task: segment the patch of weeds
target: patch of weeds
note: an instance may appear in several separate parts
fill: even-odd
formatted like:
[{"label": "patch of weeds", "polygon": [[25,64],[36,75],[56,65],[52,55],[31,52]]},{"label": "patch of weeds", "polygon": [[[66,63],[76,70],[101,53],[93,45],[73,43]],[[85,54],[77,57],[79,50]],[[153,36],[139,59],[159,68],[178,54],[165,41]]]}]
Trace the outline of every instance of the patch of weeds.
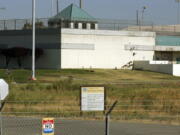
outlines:
[{"label": "patch of weeds", "polygon": [[62,90],[62,91],[67,90],[76,90],[80,88],[80,85],[76,84],[73,83],[73,77],[71,76],[70,75],[68,79],[60,80],[55,82],[50,86],[48,86],[48,89],[52,89],[57,91]]}]

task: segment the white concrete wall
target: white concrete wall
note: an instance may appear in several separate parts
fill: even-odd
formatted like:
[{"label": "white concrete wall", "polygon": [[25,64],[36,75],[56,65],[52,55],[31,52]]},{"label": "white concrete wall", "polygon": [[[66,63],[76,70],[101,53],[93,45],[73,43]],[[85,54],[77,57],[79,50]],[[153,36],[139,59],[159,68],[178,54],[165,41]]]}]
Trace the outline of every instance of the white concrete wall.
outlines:
[{"label": "white concrete wall", "polygon": [[[44,55],[37,61],[36,66],[38,68],[99,68],[120,68],[125,65],[129,62],[135,60],[153,60],[154,51],[133,51],[125,50],[124,46],[128,44],[150,46],[155,46],[155,33],[151,32],[144,32],[122,31],[114,31],[92,30],[66,29],[62,29],[61,33],[57,31],[54,32],[50,30],[46,31],[42,31],[41,33],[37,34],[36,43],[46,47],[44,49]],[[23,31],[10,31],[7,33],[0,33],[0,44],[4,44],[11,48],[12,47],[19,46],[27,48],[31,48],[31,34],[29,30],[29,32]],[[31,68],[31,57],[29,56],[28,58],[24,59],[23,64],[23,68]],[[0,56],[0,68],[5,68],[5,58],[2,56]],[[14,68],[18,68],[16,61],[11,61],[10,67]],[[133,54],[134,53],[137,55],[133,56]]]},{"label": "white concrete wall", "polygon": [[156,72],[169,74],[173,74],[173,65],[171,64],[150,64],[149,61],[134,61],[134,69],[137,70],[144,70]]},{"label": "white concrete wall", "polygon": [[173,75],[176,76],[180,76],[180,64],[173,64]]},{"label": "white concrete wall", "polygon": [[150,64],[150,61],[134,61],[134,69],[137,70],[144,70],[156,72],[170,74],[174,76],[180,76],[180,64],[164,64],[166,63],[162,64]]},{"label": "white concrete wall", "polygon": [[[114,67],[120,68],[129,62],[135,60],[153,60],[154,51],[133,51],[125,50],[124,46],[128,44],[134,44],[141,45],[154,46],[155,44],[155,33],[149,32],[142,32],[120,31],[114,31],[92,30],[80,30],[62,29],[62,44],[69,44],[73,45],[82,44],[86,45],[90,44],[94,45],[94,49],[79,49],[81,48],[76,49],[75,47],[70,49],[62,49],[61,60],[62,68],[116,68]],[[132,53],[136,53],[135,57]]]}]

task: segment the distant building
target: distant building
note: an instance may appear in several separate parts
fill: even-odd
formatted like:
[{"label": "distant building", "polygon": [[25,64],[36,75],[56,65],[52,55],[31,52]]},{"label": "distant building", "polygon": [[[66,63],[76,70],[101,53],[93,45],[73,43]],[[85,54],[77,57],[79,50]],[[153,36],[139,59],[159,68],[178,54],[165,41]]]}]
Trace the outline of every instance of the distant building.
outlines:
[{"label": "distant building", "polygon": [[158,60],[164,60],[169,61],[175,64],[180,64],[180,34],[176,33],[178,34],[169,34],[168,36],[166,32],[166,35],[157,35],[156,37],[156,41],[155,58],[153,59]]},{"label": "distant building", "polygon": [[[122,31],[108,30],[101,30],[97,20],[82,9],[81,10],[77,5],[72,4],[53,17],[48,19],[48,23],[47,26],[44,26],[43,22],[37,22],[38,26],[36,32],[36,48],[42,49],[44,51],[38,59],[36,59],[36,68],[51,69],[74,68],[115,68],[119,69],[124,68],[132,68],[133,61],[138,61],[167,60],[173,63],[179,63],[180,59],[180,40],[179,35],[170,35],[168,36],[153,32],[136,31],[120,30]],[[32,48],[32,27],[30,24],[26,24],[22,29],[18,30],[6,30],[0,31],[0,68],[6,68],[8,61],[8,68],[18,68],[20,64],[23,68],[31,68],[31,54],[27,55],[23,57],[14,57],[10,58],[10,59],[3,55],[2,50],[6,50],[10,48],[18,47],[30,49]],[[21,64],[18,63],[21,61]]]}]

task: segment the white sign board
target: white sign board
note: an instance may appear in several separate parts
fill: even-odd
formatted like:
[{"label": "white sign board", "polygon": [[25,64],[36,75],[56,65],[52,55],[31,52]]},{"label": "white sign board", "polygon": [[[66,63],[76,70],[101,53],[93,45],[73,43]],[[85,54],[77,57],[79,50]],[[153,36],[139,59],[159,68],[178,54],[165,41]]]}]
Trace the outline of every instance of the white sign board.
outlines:
[{"label": "white sign board", "polygon": [[4,100],[7,96],[9,93],[9,85],[4,81],[6,80],[0,79],[0,100]]},{"label": "white sign board", "polygon": [[81,111],[104,111],[105,107],[104,108],[105,104],[105,91],[104,87],[81,87]]}]

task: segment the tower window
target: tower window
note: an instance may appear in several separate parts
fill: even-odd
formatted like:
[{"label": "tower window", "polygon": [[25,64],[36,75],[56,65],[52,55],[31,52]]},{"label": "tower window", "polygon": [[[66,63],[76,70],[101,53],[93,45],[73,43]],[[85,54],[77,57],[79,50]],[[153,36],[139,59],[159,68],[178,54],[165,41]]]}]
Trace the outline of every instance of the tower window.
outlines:
[{"label": "tower window", "polygon": [[91,24],[91,29],[95,29],[95,24]]},{"label": "tower window", "polygon": [[85,23],[83,23],[82,26],[83,29],[86,29],[87,28],[87,24]]},{"label": "tower window", "polygon": [[78,25],[77,21],[74,25],[74,28],[77,29],[78,29]]}]

